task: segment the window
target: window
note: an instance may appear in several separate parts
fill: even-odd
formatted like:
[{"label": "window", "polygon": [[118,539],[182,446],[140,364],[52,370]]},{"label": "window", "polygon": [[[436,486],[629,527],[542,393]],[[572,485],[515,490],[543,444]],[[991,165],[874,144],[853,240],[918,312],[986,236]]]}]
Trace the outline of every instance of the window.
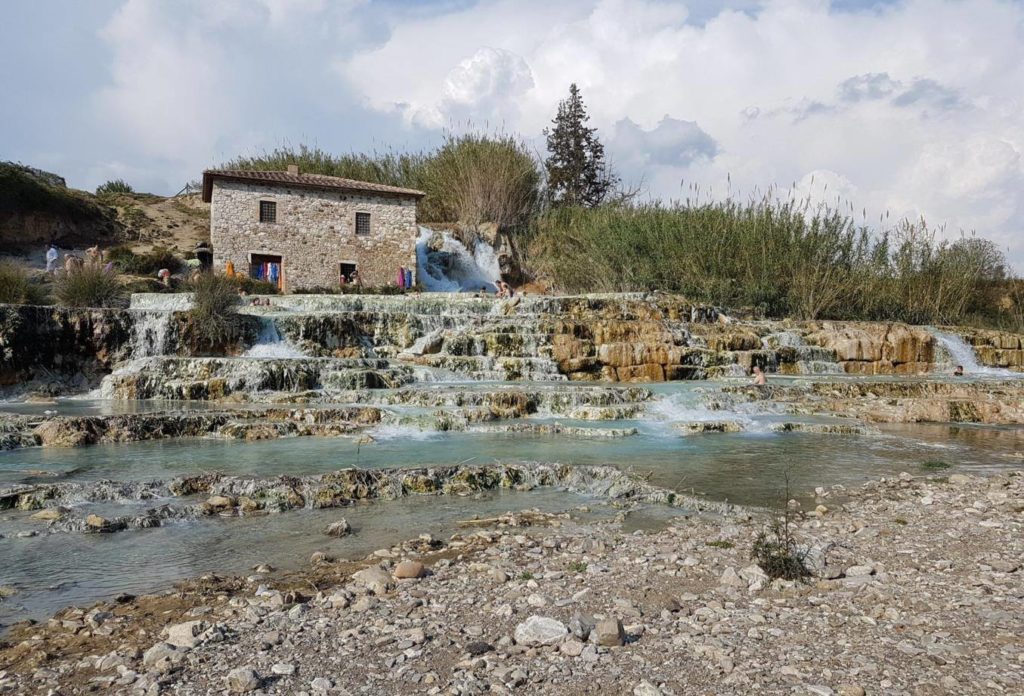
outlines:
[{"label": "window", "polygon": [[340,263],[340,284],[344,286],[350,283],[357,282],[358,279],[357,268],[356,264],[352,263]]},{"label": "window", "polygon": [[370,221],[370,213],[361,213],[357,212],[355,215],[355,231],[357,235],[369,235],[371,230]]},{"label": "window", "polygon": [[259,219],[261,223],[263,222],[272,223],[276,222],[276,202],[270,201],[260,201],[259,206]]}]

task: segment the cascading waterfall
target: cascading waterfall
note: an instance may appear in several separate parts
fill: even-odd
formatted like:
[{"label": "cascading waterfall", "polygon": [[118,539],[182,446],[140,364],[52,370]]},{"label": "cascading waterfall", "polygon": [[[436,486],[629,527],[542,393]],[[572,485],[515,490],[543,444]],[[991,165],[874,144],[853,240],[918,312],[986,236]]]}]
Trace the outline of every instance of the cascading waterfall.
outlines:
[{"label": "cascading waterfall", "polygon": [[244,357],[251,358],[266,358],[285,359],[304,358],[308,356],[290,342],[283,339],[280,334],[273,319],[269,317],[260,317],[261,330],[257,342],[245,353]]},{"label": "cascading waterfall", "polygon": [[417,242],[418,277],[425,290],[433,292],[479,292],[482,287],[486,287],[489,292],[494,292],[494,283],[500,279],[501,274],[497,256],[492,246],[483,240],[478,240],[472,254],[462,243],[455,239],[447,232],[442,232],[442,248],[436,251],[430,248],[430,240],[437,232],[425,227],[420,227],[420,235]]},{"label": "cascading waterfall", "polygon": [[173,313],[169,311],[155,310],[142,310],[138,312],[133,328],[132,358],[141,358],[157,356],[166,354],[167,348],[167,341]]},{"label": "cascading waterfall", "polygon": [[965,374],[975,374],[1019,377],[1020,374],[1001,368],[988,367],[980,364],[972,347],[961,337],[954,334],[937,330],[933,328],[928,328],[948,358],[950,367],[962,366]]}]

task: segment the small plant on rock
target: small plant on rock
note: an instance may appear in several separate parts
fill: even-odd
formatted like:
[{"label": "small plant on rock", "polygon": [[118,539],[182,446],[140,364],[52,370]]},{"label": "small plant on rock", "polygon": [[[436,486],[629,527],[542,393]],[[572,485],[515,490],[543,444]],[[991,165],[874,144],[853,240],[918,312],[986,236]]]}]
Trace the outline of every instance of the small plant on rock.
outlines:
[{"label": "small plant on rock", "polygon": [[807,566],[808,550],[800,548],[791,532],[795,524],[794,516],[798,513],[788,504],[790,494],[788,474],[785,478],[785,503],[783,516],[772,520],[756,537],[752,548],[751,557],[770,579],[803,580],[812,574]]},{"label": "small plant on rock", "polygon": [[800,549],[792,535],[788,516],[783,519],[773,521],[766,529],[761,531],[755,539],[751,555],[759,567],[772,579],[801,580],[811,575],[806,565],[807,551]]},{"label": "small plant on rock", "polygon": [[573,561],[568,564],[568,568],[571,572],[580,573],[585,572],[588,566],[586,562],[580,561]]},{"label": "small plant on rock", "polygon": [[927,460],[921,464],[921,468],[926,471],[939,471],[947,469],[951,466],[949,463],[939,460]]},{"label": "small plant on rock", "polygon": [[243,337],[244,324],[236,309],[240,302],[237,285],[229,278],[211,273],[202,273],[191,282],[189,288],[193,294],[193,307],[189,310],[186,320],[185,330],[186,342],[197,352],[223,351]]}]

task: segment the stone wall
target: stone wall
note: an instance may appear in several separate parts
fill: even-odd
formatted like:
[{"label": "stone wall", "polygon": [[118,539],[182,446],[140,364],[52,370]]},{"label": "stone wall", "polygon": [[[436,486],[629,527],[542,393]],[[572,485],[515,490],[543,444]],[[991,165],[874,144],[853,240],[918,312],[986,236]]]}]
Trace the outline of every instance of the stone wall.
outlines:
[{"label": "stone wall", "polygon": [[[217,180],[213,182],[211,216],[211,241],[213,245],[215,269],[223,271],[229,259],[238,273],[249,274],[251,254],[280,255],[282,259],[285,292],[318,286],[338,287],[341,263],[355,263],[365,286],[394,284],[398,267],[416,269],[416,199],[411,197],[379,196]],[[276,223],[260,223],[259,218],[259,201],[276,201]],[[355,235],[355,216],[357,212],[370,213],[371,231],[368,235]]]}]

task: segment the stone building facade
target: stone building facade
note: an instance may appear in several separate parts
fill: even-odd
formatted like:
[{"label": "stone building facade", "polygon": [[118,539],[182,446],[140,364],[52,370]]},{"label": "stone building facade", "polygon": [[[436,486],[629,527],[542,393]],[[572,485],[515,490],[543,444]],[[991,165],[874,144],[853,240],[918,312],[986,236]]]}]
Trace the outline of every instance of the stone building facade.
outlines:
[{"label": "stone building facade", "polygon": [[301,288],[336,287],[356,269],[364,286],[396,284],[399,267],[411,270],[415,276],[417,235],[416,206],[423,192],[321,175],[301,174],[295,166],[284,172],[211,170],[203,174],[203,199],[211,204],[211,236],[215,271],[224,272],[230,261],[236,273],[258,277],[276,264],[275,279],[284,292],[293,292]]}]

